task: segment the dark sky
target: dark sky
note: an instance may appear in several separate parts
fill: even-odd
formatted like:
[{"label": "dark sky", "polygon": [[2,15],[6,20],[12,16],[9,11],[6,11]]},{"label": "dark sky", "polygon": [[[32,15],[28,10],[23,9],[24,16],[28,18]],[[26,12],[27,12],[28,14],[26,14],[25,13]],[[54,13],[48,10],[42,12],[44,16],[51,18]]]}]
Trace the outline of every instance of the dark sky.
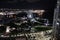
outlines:
[{"label": "dark sky", "polygon": [[53,9],[53,8],[55,4],[56,0],[41,0],[37,2],[32,2],[32,3],[25,1],[21,1],[21,2],[18,0],[17,2],[13,3],[14,2],[8,3],[7,4],[7,0],[6,1],[2,0],[3,1],[0,0],[0,6],[1,4],[0,8],[15,8],[28,9]]}]

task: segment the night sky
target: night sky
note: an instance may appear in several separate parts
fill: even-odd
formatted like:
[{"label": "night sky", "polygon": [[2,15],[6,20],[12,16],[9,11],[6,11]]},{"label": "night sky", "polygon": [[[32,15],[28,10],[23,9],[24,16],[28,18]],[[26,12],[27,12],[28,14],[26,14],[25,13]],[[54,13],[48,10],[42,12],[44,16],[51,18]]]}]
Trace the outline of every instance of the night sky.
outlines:
[{"label": "night sky", "polygon": [[30,3],[26,1],[20,2],[19,0],[15,3],[11,2],[13,3],[9,3],[5,2],[8,0],[4,1],[5,0],[2,1],[0,0],[0,8],[12,8],[19,9],[17,8],[22,9],[43,9],[47,11],[46,13],[45,11],[45,15],[44,13],[43,18],[45,18],[49,19],[52,23],[54,9],[56,5],[56,0],[41,0],[37,2],[34,2]]},{"label": "night sky", "polygon": [[14,3],[13,2],[9,3],[7,3],[7,0],[6,1],[2,1],[0,0],[0,6],[1,4],[0,8],[14,8],[27,9],[53,9],[54,6],[56,2],[56,0],[41,0],[37,2],[33,2],[31,3],[26,1],[20,2],[22,1],[18,1]]}]

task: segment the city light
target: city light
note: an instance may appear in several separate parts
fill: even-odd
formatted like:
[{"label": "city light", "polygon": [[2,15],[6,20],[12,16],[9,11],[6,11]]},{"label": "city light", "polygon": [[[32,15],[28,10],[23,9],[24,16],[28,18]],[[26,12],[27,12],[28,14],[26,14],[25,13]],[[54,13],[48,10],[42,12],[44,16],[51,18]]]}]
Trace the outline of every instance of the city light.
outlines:
[{"label": "city light", "polygon": [[6,13],[2,12],[0,12],[0,15],[6,15]]}]

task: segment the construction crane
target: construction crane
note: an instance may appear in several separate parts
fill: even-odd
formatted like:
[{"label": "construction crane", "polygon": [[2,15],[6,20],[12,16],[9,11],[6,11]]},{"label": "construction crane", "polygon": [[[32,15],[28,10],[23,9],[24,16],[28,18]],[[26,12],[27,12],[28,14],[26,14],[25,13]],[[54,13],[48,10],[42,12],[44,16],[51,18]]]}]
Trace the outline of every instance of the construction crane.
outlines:
[{"label": "construction crane", "polygon": [[60,31],[59,33],[60,29],[60,11],[59,13],[60,9],[60,0],[57,0],[56,9],[55,7],[54,14],[53,25],[53,34],[54,40],[60,40]]}]

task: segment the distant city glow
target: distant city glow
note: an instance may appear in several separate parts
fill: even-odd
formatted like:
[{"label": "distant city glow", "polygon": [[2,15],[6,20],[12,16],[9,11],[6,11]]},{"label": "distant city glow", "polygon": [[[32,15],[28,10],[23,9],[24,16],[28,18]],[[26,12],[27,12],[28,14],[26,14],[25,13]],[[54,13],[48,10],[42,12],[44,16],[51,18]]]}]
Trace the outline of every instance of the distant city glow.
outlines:
[{"label": "distant city glow", "polygon": [[45,12],[45,10],[35,10],[34,12],[38,13],[43,12]]},{"label": "distant city glow", "polygon": [[33,13],[37,13],[38,15],[42,15],[45,11],[46,10],[34,10]]},{"label": "distant city glow", "polygon": [[7,15],[16,14],[14,12],[10,12],[6,14],[9,14]]},{"label": "distant city glow", "polygon": [[6,15],[6,13],[2,12],[0,12],[0,15]]}]

